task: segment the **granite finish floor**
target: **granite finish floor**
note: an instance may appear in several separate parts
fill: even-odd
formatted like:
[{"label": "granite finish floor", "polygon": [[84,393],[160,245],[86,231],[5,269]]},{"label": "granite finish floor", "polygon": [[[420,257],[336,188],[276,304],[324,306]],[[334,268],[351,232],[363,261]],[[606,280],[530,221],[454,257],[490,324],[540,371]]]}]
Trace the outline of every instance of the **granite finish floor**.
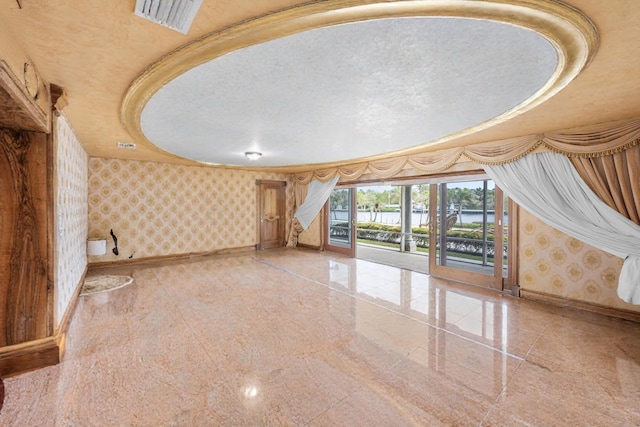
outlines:
[{"label": "granite finish floor", "polygon": [[81,296],[69,330],[62,364],[5,380],[6,398],[0,417],[1,426],[397,426],[560,425],[619,426],[640,424],[640,324],[572,310],[555,308],[433,278],[423,274],[341,256],[294,249],[283,249],[191,261],[105,270],[104,274],[125,274],[134,277],[133,284],[110,292]]}]

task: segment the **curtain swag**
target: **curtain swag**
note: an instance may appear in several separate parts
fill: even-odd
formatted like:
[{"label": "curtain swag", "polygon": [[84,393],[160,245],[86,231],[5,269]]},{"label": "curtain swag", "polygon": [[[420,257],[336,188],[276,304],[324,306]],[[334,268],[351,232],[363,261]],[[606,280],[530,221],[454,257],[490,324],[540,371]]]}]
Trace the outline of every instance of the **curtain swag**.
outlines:
[{"label": "curtain swag", "polygon": [[[627,303],[640,304],[640,197],[640,181],[636,178],[640,167],[640,118],[625,123],[601,124],[581,128],[482,143],[463,147],[389,158],[319,170],[295,175],[294,181],[303,187],[314,179],[323,182],[331,181],[330,186],[340,179],[355,180],[367,172],[385,178],[394,176],[408,165],[420,173],[434,173],[446,170],[463,156],[482,165],[491,178],[516,202],[551,226],[587,243],[625,259],[619,278],[618,296]],[[540,147],[546,148],[548,152],[531,154]],[[303,228],[300,221],[291,228]]]},{"label": "curtain swag", "polygon": [[325,182],[313,180],[306,184],[302,184],[299,182],[295,182],[294,197],[295,213],[291,223],[290,232],[288,239],[287,246],[291,247],[297,245],[299,235],[302,231],[306,230],[325,204],[338,181],[337,176]]},{"label": "curtain swag", "polygon": [[462,147],[388,158],[317,170],[305,173],[295,174],[294,179],[301,184],[307,184],[313,179],[325,182],[337,177],[345,182],[355,180],[366,173],[370,173],[382,178],[388,178],[394,176],[408,165],[420,173],[432,173],[441,172],[449,168],[463,156],[482,165],[501,165],[518,160],[540,147],[556,153],[562,154],[571,159],[601,157],[619,153],[640,144],[640,118],[631,121],[601,124],[569,130],[539,134],[488,142]]}]

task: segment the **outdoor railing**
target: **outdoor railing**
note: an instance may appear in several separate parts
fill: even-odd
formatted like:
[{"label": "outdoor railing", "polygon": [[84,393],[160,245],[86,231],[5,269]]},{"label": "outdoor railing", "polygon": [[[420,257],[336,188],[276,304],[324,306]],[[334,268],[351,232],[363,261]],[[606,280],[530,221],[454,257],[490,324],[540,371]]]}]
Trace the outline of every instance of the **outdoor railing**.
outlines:
[{"label": "outdoor railing", "polygon": [[[483,264],[490,265],[495,255],[495,246],[493,240],[488,238],[484,239],[480,236],[477,238],[467,235],[472,233],[466,232],[467,236],[460,237],[447,234],[446,241],[446,248],[448,255],[454,256],[460,255],[470,259],[469,257],[475,258]],[[405,233],[397,231],[363,228],[357,228],[356,233],[357,239],[362,240],[382,243],[386,246],[395,245],[399,248],[403,240],[403,236],[412,238],[418,248],[429,248],[429,233]],[[330,237],[339,240],[347,241],[349,237],[349,227],[345,224],[335,224],[330,227]],[[505,242],[503,246],[503,257],[507,256],[507,243]],[[440,251],[440,243],[438,239],[436,246],[436,250]]]}]

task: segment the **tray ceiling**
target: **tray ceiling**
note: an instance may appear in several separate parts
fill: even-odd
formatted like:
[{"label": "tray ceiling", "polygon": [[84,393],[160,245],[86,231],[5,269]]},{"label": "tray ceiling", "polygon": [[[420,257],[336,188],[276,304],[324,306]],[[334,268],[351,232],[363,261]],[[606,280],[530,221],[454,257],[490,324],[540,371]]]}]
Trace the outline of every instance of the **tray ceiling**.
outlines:
[{"label": "tray ceiling", "polygon": [[[373,160],[387,153],[407,154],[640,117],[640,9],[634,1],[604,2],[600,0],[386,1],[353,0],[241,2],[210,0],[203,3],[186,35],[142,19],[134,13],[135,1],[117,2],[59,0],[55,2],[8,2],[0,7],[0,55],[13,70],[21,71],[25,61],[32,63],[44,82],[64,87],[68,104],[63,111],[89,156],[193,164],[204,162],[254,168],[271,167],[286,172],[341,164],[340,158]],[[480,31],[485,24],[509,34],[500,40],[482,43],[471,36],[469,43],[481,47],[465,51],[465,33]],[[207,69],[216,79],[195,84],[195,97],[187,102],[184,92],[167,102],[169,93]],[[530,38],[532,50],[509,48],[510,36]],[[538,70],[531,74],[509,74],[511,61],[516,68],[528,61]],[[444,21],[462,25],[459,35],[433,29]],[[249,162],[240,154],[256,149],[265,153],[259,161]],[[438,53],[448,60],[448,73],[430,56]],[[466,59],[469,67],[485,68],[475,74],[461,66]],[[136,144],[136,149],[118,149],[118,143]],[[500,87],[484,96],[482,90],[491,85]],[[173,127],[186,119],[183,129]],[[450,83],[435,83],[444,76]],[[162,140],[173,131],[172,141]],[[496,56],[490,61],[481,52]],[[432,31],[422,38],[418,31]],[[196,112],[189,104],[202,106]]]},{"label": "tray ceiling", "polygon": [[[141,115],[141,128],[147,139],[168,152],[197,161],[229,165],[257,164],[272,166],[337,162],[374,156],[419,146],[479,125],[513,109],[536,95],[554,76],[558,59],[557,52],[548,40],[531,30],[495,21],[471,19],[428,17],[413,17],[363,21],[310,30],[231,52],[191,69],[160,88],[147,103]],[[264,155],[254,164],[242,154],[247,151],[259,151]]]}]

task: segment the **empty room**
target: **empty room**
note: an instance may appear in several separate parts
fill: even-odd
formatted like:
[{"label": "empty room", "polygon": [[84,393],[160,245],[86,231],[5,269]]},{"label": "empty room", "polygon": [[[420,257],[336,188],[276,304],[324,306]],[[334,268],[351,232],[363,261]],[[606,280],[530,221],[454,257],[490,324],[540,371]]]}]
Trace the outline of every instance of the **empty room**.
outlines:
[{"label": "empty room", "polygon": [[156,0],[98,1],[4,0],[0,6],[0,426],[475,426],[640,425],[640,24],[640,4],[632,0],[297,1]]}]

